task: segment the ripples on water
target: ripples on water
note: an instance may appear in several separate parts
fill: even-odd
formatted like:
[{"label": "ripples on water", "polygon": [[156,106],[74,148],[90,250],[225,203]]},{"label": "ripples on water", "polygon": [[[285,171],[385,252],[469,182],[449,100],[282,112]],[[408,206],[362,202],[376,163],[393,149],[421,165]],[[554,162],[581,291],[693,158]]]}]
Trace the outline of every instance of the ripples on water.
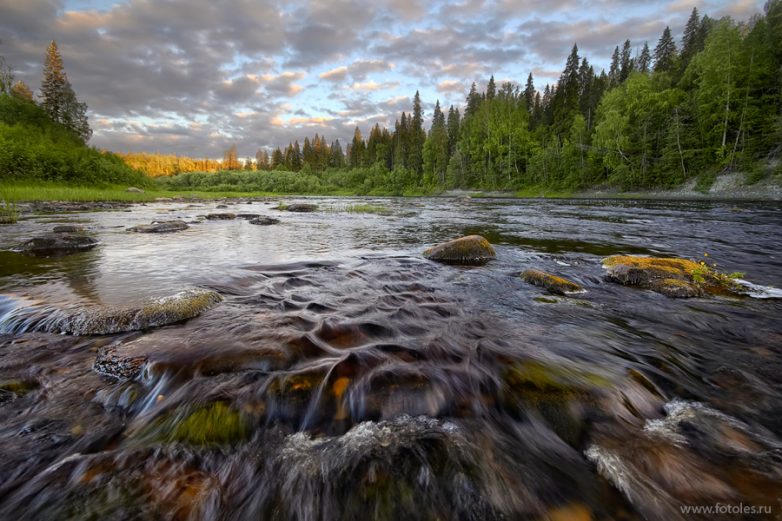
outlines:
[{"label": "ripples on water", "polygon": [[[215,209],[213,205],[164,204],[134,207],[132,211],[75,215],[102,243],[96,250],[67,257],[40,259],[0,250],[1,310],[23,303],[68,311],[96,305],[127,305],[195,286],[217,290],[226,300],[196,319],[159,329],[99,337],[79,337],[42,332],[0,334],[0,518],[47,519],[601,519],[684,519],[680,505],[746,504],[772,506],[770,519],[779,514],[782,491],[782,333],[780,300],[736,299],[677,300],[604,282],[600,262],[605,254],[632,253],[700,258],[707,251],[723,271],[742,271],[754,284],[781,286],[782,209],[777,205],[729,204],[379,200],[392,215],[358,215],[339,212],[345,199],[317,199],[323,212],[281,215],[280,226],[254,226],[245,221],[206,221],[171,235],[129,234],[124,228],[156,219],[194,219]],[[498,259],[478,269],[443,266],[423,260],[419,253],[429,244],[472,233],[481,233],[497,246]],[[589,290],[576,298],[551,297],[519,280],[518,272],[536,267],[569,277]],[[33,218],[0,230],[0,247],[6,248],[51,226],[51,216]],[[95,360],[122,359],[137,371],[118,379],[94,371]],[[230,211],[280,215],[268,203],[233,205]]]}]

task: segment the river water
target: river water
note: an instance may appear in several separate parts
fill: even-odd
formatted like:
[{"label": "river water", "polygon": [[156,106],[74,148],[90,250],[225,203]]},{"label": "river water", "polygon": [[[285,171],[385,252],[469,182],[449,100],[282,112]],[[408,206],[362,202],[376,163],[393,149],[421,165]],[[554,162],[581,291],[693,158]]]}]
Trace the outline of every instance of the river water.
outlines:
[{"label": "river water", "polygon": [[[0,324],[0,519],[338,520],[645,519],[780,519],[782,507],[782,300],[754,298],[675,299],[605,281],[601,259],[619,253],[702,259],[759,285],[782,287],[782,205],[753,203],[314,198],[320,211],[300,214],[275,210],[271,201],[232,203],[218,211],[215,203],[152,203],[115,211],[33,216],[0,230],[0,315],[17,305],[66,310],[129,306],[194,287],[218,291],[224,301],[189,321],[144,331],[98,336],[76,336]],[[101,242],[95,250],[43,259],[10,251],[22,241],[62,222],[78,223]],[[458,267],[427,262],[420,253],[432,244],[469,234],[483,234],[497,249],[497,259],[481,267]],[[520,280],[519,273],[531,267],[555,273],[585,286],[586,293],[558,298]],[[129,233],[126,227],[177,218],[193,223],[188,230],[169,234]],[[97,372],[95,360],[107,352],[138,363],[137,375]],[[257,227],[246,220],[200,220],[215,211],[276,216],[281,224]],[[383,214],[349,213],[348,204],[382,204]],[[722,508],[711,513],[687,513],[689,507]]]}]

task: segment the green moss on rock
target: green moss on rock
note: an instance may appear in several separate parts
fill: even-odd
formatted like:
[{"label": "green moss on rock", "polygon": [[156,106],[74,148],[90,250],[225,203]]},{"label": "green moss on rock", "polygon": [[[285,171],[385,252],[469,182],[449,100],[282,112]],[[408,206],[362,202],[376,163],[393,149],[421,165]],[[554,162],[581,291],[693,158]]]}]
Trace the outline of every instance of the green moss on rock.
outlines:
[{"label": "green moss on rock", "polygon": [[654,291],[673,298],[685,298],[709,295],[743,295],[747,291],[730,276],[719,272],[702,263],[697,263],[688,259],[672,258],[660,258],[637,256],[618,256],[605,258],[602,265],[607,271],[608,280],[625,285],[631,285]]},{"label": "green moss on rock", "polygon": [[470,235],[436,245],[428,249],[423,252],[424,257],[431,260],[448,264],[461,265],[482,265],[496,257],[496,253],[494,249],[487,239],[479,235]]}]

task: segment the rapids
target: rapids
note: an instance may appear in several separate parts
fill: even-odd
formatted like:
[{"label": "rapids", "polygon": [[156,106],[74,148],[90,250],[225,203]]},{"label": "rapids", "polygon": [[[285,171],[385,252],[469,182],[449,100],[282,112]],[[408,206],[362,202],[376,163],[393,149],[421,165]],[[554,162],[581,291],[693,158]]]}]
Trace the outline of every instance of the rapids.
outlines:
[{"label": "rapids", "polygon": [[[686,506],[736,505],[763,508],[746,519],[775,519],[782,514],[782,304],[782,208],[779,204],[686,202],[310,198],[319,210],[297,214],[274,209],[278,201],[230,202],[230,213],[276,217],[281,223],[258,227],[245,218],[207,219],[217,203],[153,203],[110,211],[28,216],[0,232],[0,519],[359,520],[714,519],[715,515],[685,513]],[[605,281],[602,258],[615,254],[678,256],[717,265],[723,272],[741,272],[754,297],[677,299]],[[185,291],[220,295],[182,321],[143,321],[101,336],[84,328],[86,310],[137,310]],[[100,245],[68,256],[38,257],[14,251],[15,246],[64,222],[80,224]],[[497,258],[482,266],[462,267],[428,262],[421,253],[433,244],[471,234],[483,235],[495,246]],[[518,277],[526,269],[541,269],[578,283],[586,292],[556,297]],[[187,221],[189,228],[166,234],[131,233],[128,228],[156,221]],[[387,208],[380,214],[350,213],[348,205],[369,203]]]}]

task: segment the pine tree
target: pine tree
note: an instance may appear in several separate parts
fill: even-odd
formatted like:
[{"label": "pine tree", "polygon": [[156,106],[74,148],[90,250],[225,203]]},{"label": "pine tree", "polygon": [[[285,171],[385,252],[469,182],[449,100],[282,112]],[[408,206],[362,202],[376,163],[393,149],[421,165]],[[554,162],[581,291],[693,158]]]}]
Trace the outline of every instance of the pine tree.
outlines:
[{"label": "pine tree", "polygon": [[645,74],[649,73],[651,62],[651,56],[647,41],[644,45],[640,55],[639,55],[637,63],[637,70]]},{"label": "pine tree", "polygon": [[458,109],[455,109],[452,104],[449,109],[446,126],[447,126],[448,138],[448,150],[449,156],[455,153],[458,141],[460,129],[460,114]]},{"label": "pine tree", "polygon": [[631,55],[631,44],[629,40],[625,40],[621,54],[620,63],[619,83],[623,83],[627,79],[632,71],[634,66],[633,61]]},{"label": "pine tree", "polygon": [[349,168],[359,168],[365,166],[365,161],[366,147],[362,135],[358,126],[355,127],[353,139],[350,145],[350,149],[348,153]]},{"label": "pine tree", "polygon": [[12,85],[10,93],[13,95],[21,99],[32,102],[33,100],[33,94],[29,87],[22,80],[18,80]]},{"label": "pine tree", "polygon": [[53,39],[48,46],[44,64],[41,92],[42,101],[41,105],[51,119],[63,125],[77,135],[85,143],[92,135],[92,131],[89,126],[87,116],[87,104],[78,101],[65,73],[61,56],[56,43]]},{"label": "pine tree", "polygon": [[408,166],[417,177],[422,173],[423,165],[423,147],[426,136],[423,129],[423,114],[419,92],[417,90],[414,99],[414,103],[413,114],[409,121],[408,138],[409,136],[408,162]]},{"label": "pine tree", "polygon": [[466,105],[464,117],[468,118],[474,114],[477,110],[480,103],[480,96],[477,92],[476,82],[473,82],[470,90],[468,95],[466,99]]},{"label": "pine tree", "polygon": [[677,55],[677,51],[675,43],[671,34],[670,28],[667,25],[655,49],[654,56],[654,72],[670,72],[673,70]]}]

